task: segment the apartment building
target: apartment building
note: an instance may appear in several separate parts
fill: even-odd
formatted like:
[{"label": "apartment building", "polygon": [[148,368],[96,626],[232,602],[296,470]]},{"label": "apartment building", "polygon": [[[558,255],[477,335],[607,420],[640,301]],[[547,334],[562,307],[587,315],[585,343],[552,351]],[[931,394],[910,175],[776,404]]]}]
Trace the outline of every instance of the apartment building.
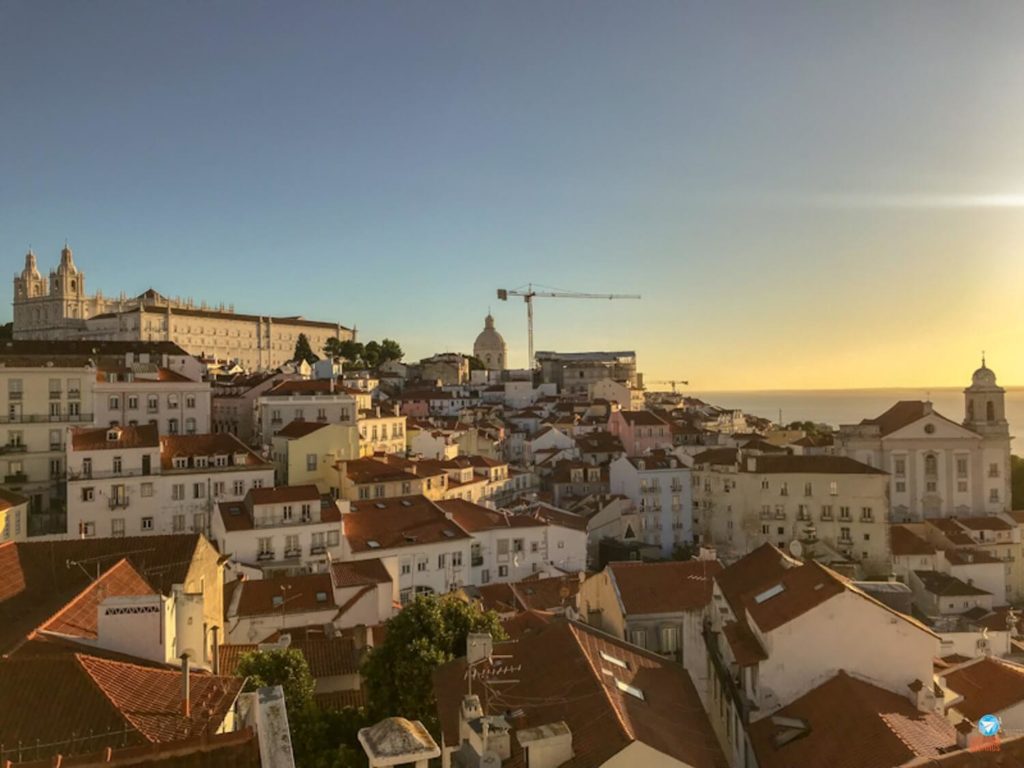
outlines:
[{"label": "apartment building", "polygon": [[298,378],[294,375],[278,372],[238,375],[229,379],[213,381],[211,385],[211,432],[232,434],[248,445],[259,439],[256,420],[259,396],[283,381]]},{"label": "apartment building", "polygon": [[356,425],[311,421],[293,421],[281,428],[272,438],[271,454],[278,483],[282,485],[297,485],[314,484],[326,494],[335,483],[335,463],[342,460],[348,461],[358,459],[360,451],[358,431]]},{"label": "apartment building", "polygon": [[726,558],[744,555],[766,542],[785,548],[797,540],[810,556],[813,550],[829,561],[857,563],[866,574],[879,575],[888,574],[889,554],[887,516],[889,475],[884,471],[846,457],[778,454],[765,455],[728,448],[702,452],[694,457],[693,481],[695,527],[702,543],[713,544]]},{"label": "apartment building", "polygon": [[221,552],[230,555],[234,562],[260,570],[266,575],[292,575],[327,571],[331,557],[340,556],[341,505],[347,506],[347,502],[323,498],[315,485],[250,488],[242,500],[220,502],[212,520],[211,533]]},{"label": "apartment building", "polygon": [[609,465],[609,485],[612,494],[620,494],[631,500],[638,511],[641,527],[638,535],[643,542],[660,547],[664,556],[670,556],[676,547],[694,543],[694,532],[691,471],[680,458],[669,452],[658,450],[648,455],[621,457]]},{"label": "apartment building", "polygon": [[298,380],[282,382],[260,395],[257,402],[257,425],[262,445],[271,445],[273,435],[291,421],[316,421],[330,423],[356,424],[358,411],[370,408],[370,394],[357,390],[351,390],[340,387],[334,379],[326,380]]},{"label": "apartment building", "polygon": [[406,451],[406,416],[388,412],[378,407],[362,410],[358,413],[357,424],[359,432],[361,456],[372,456],[376,454],[395,454],[404,455]]},{"label": "apartment building", "polygon": [[104,366],[97,370],[94,388],[95,424],[104,426],[156,424],[160,434],[205,434],[210,432],[211,420],[211,393],[209,382],[194,381],[181,374],[152,363],[134,363],[130,365],[114,367]]},{"label": "apartment building", "polygon": [[651,411],[643,410],[634,411],[628,410],[612,411],[608,419],[607,431],[621,440],[627,455],[638,456],[656,449],[671,449],[673,445],[672,425]]},{"label": "apartment building", "polygon": [[231,435],[159,435],[156,425],[70,429],[68,439],[68,508],[66,537],[111,537],[191,532],[209,534],[211,514],[219,501],[241,500],[250,489],[273,485],[273,467]]}]

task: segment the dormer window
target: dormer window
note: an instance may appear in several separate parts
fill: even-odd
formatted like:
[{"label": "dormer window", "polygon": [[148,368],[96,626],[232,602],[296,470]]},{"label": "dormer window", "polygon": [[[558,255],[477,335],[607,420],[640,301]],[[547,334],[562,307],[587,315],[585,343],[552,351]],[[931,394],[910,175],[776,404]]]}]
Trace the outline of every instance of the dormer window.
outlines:
[{"label": "dormer window", "polygon": [[229,461],[227,455],[218,455],[213,457],[214,466],[219,467],[224,467],[228,466]]},{"label": "dormer window", "polygon": [[188,467],[188,458],[179,456],[180,457],[174,457],[173,462],[173,467],[176,469],[184,469]]},{"label": "dormer window", "polygon": [[107,431],[107,435],[106,439],[111,442],[115,442],[120,439],[121,430],[116,428],[112,428]]},{"label": "dormer window", "polygon": [[194,466],[198,468],[204,468],[208,466],[208,457],[204,456],[197,456],[194,460]]},{"label": "dormer window", "polygon": [[246,453],[235,453],[234,456],[234,465],[239,466],[246,464]]}]

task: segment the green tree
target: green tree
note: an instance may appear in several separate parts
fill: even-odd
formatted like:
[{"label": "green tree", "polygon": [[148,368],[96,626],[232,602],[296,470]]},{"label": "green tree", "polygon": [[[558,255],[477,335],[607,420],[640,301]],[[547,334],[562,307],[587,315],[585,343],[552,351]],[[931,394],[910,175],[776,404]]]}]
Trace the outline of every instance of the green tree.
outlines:
[{"label": "green tree", "polygon": [[311,364],[320,359],[312,350],[308,338],[304,333],[300,333],[295,346],[294,354],[292,359],[296,361],[300,360],[304,360]]},{"label": "green tree", "polygon": [[470,371],[484,370],[486,366],[478,357],[474,356],[468,356],[467,358]]},{"label": "green tree", "polygon": [[432,673],[438,667],[451,660],[465,655],[467,636],[469,632],[490,632],[495,639],[505,639],[497,613],[484,612],[452,595],[440,596],[420,596],[387,622],[384,641],[370,651],[363,663],[361,671],[367,693],[369,714],[375,721],[392,715],[420,720],[436,735],[439,731],[432,685]]},{"label": "green tree", "polygon": [[1024,458],[1013,455],[1011,458],[1011,493],[1012,509],[1017,510],[1024,509]]},{"label": "green tree", "polygon": [[315,682],[310,672],[304,655],[296,649],[280,649],[276,650],[253,651],[244,654],[240,657],[236,670],[236,676],[247,678],[244,690],[251,691],[270,686],[281,685],[285,696],[286,706],[290,719],[293,712],[297,714],[313,705]]},{"label": "green tree", "polygon": [[690,543],[684,542],[675,547],[672,554],[671,559],[677,561],[688,561],[692,559],[695,553],[694,548]]},{"label": "green tree", "polygon": [[380,344],[379,364],[391,361],[396,361],[400,360],[404,357],[404,353],[398,342],[384,337]]},{"label": "green tree", "polygon": [[375,368],[380,364],[381,346],[377,341],[369,341],[364,347],[362,356],[365,363],[368,368]]},{"label": "green tree", "polygon": [[343,351],[343,343],[338,337],[331,337],[324,344],[323,350],[325,357],[332,359],[342,357],[344,357]]}]

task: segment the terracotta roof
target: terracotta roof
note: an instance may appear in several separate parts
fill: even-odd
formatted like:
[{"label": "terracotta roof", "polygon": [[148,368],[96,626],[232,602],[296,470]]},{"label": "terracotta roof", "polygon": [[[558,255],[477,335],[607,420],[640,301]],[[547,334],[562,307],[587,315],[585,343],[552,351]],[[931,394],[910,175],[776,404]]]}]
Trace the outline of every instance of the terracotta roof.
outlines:
[{"label": "terracotta roof", "polygon": [[[332,677],[358,674],[361,654],[350,635],[338,634],[332,637],[321,636],[317,637],[298,633],[293,635],[289,633],[291,638],[288,648],[297,650],[305,657],[311,674],[315,678]],[[220,671],[222,675],[236,675],[239,662],[245,654],[261,652],[259,646],[255,644],[220,645]]]},{"label": "terracotta roof", "polygon": [[[228,455],[231,468],[238,469],[242,466],[254,468],[268,468],[272,465],[262,458],[243,443],[235,436],[229,433],[211,433],[209,434],[183,435],[164,435],[159,438],[161,453],[161,468],[166,471],[175,469],[173,459],[185,457],[191,459],[202,456],[207,457],[222,455]],[[244,465],[234,464],[234,458],[237,454],[245,457]],[[215,471],[217,468],[210,465],[203,471]],[[193,467],[193,462],[189,461],[189,467]]]},{"label": "terracotta roof", "polygon": [[945,557],[951,565],[980,564],[992,564],[1003,563],[1004,561],[990,553],[984,550],[971,548],[961,548],[957,549],[949,549],[944,552]]},{"label": "terracotta roof", "polygon": [[509,639],[514,641],[528,634],[532,634],[542,630],[553,621],[559,618],[558,614],[537,610],[527,610],[516,614],[502,621],[502,627]]},{"label": "terracotta roof", "polygon": [[[327,573],[318,573],[283,578],[248,580],[239,582],[233,591],[241,591],[233,615],[242,616],[251,616],[322,611],[336,611],[331,575]],[[225,613],[229,603],[225,599]],[[232,593],[231,603],[235,599]]]},{"label": "terracotta roof", "polygon": [[924,539],[902,525],[895,524],[890,526],[891,553],[896,556],[931,555],[936,554],[936,549]]},{"label": "terracotta roof", "polygon": [[486,611],[494,611],[500,614],[510,613],[518,610],[517,602],[510,583],[493,583],[478,586],[477,590],[480,596],[481,607]]},{"label": "terracotta roof", "polygon": [[336,467],[344,466],[346,474],[349,480],[356,484],[379,482],[412,481],[419,479],[418,475],[402,467],[371,457],[364,457],[359,459],[337,462]]},{"label": "terracotta roof", "polygon": [[307,485],[284,486],[253,488],[248,491],[248,497],[253,505],[276,504],[298,502],[320,502],[321,497],[316,485]]},{"label": "terracotta roof", "polygon": [[350,505],[350,513],[343,517],[344,534],[353,552],[361,552],[421,545],[428,543],[463,540],[471,538],[455,521],[449,520],[444,511],[421,495],[354,503]]},{"label": "terracotta roof", "polygon": [[669,426],[669,423],[664,420],[651,411],[641,410],[621,410],[617,412],[630,426]]},{"label": "terracotta roof", "polygon": [[[940,714],[919,712],[909,698],[860,680],[841,671],[833,677],[776,712],[751,724],[748,730],[760,768],[803,768],[807,766],[827,766],[831,768],[879,768],[883,766],[898,766],[919,756],[935,757],[956,746],[956,734],[952,725]],[[779,746],[777,739],[785,733],[788,723],[777,723],[775,718],[789,718],[807,724],[805,733]]]},{"label": "terracotta roof", "polygon": [[[139,383],[143,384],[162,383],[179,383],[183,382],[202,385],[202,382],[197,382],[179,373],[166,368],[154,365],[149,369],[153,373],[138,375],[139,369],[129,366],[103,364],[97,368],[96,383],[115,383],[119,385],[127,383]],[[108,381],[109,374],[115,374],[121,377],[118,381]],[[125,377],[130,373],[137,374],[132,382],[128,382]]]},{"label": "terracotta roof", "polygon": [[331,566],[331,575],[335,587],[345,587],[362,586],[393,582],[392,576],[379,558],[348,561],[332,561]]},{"label": "terracotta roof", "polygon": [[586,517],[555,507],[543,502],[539,502],[530,506],[525,513],[520,513],[546,522],[550,524],[586,533],[588,521]]},{"label": "terracotta roof", "polygon": [[[490,715],[522,710],[523,715],[514,725],[518,730],[565,722],[572,735],[573,757],[559,768],[586,768],[603,764],[636,740],[693,768],[723,768],[727,765],[689,676],[681,666],[581,624],[559,620],[520,636],[517,642],[495,643],[495,655],[507,656],[499,666],[480,666],[479,671],[486,678],[516,680],[495,686],[484,702]],[[445,743],[459,744],[458,715],[465,692],[466,660],[460,659],[444,665],[434,672],[434,689]],[[511,758],[503,763],[503,768],[524,768],[524,754],[513,733]],[[606,661],[607,657],[619,660],[622,666]],[[636,698],[629,690],[637,691],[643,698]]]},{"label": "terracotta roof", "polygon": [[[888,475],[885,471],[854,460],[847,457],[820,455],[774,455],[755,457],[755,472],[764,474],[771,473],[803,473]],[[741,470],[746,471],[746,466],[741,463]]]},{"label": "terracotta roof", "polygon": [[859,422],[863,425],[878,425],[882,437],[902,428],[922,418],[927,414],[925,401],[899,401],[879,416],[871,419],[865,419]]},{"label": "terracotta roof", "polygon": [[4,511],[13,507],[22,505],[28,503],[29,499],[26,497],[4,488],[0,488],[0,511]]},{"label": "terracotta roof", "polygon": [[756,637],[745,623],[733,621],[723,626],[723,634],[729,645],[736,663],[740,666],[753,666],[769,657]]},{"label": "terracotta roof", "polygon": [[527,517],[515,515],[510,515],[506,512],[493,510],[463,499],[451,499],[434,502],[445,512],[451,514],[453,520],[464,530],[469,533],[506,528],[543,527],[546,522]]},{"label": "terracotta roof", "polygon": [[95,428],[73,428],[71,436],[73,450],[78,451],[116,449],[154,448],[159,446],[160,440],[157,424],[146,424],[144,425]]},{"label": "terracotta roof", "polygon": [[575,440],[578,447],[584,453],[592,452],[597,453],[624,453],[625,451],[621,438],[606,431],[602,430],[580,434],[575,436]]},{"label": "terracotta roof", "polygon": [[580,578],[575,575],[567,575],[544,578],[532,579],[525,579],[511,585],[512,591],[521,610],[551,611],[564,608],[574,603],[574,597],[578,594],[580,586]]},{"label": "terracotta roof", "polygon": [[[109,758],[105,751],[64,758],[61,764],[67,768],[261,768],[258,740],[250,727],[241,730],[212,735],[204,735],[184,740],[133,747],[113,748]],[[14,768],[53,768],[53,758],[13,763]]]},{"label": "terracotta roof", "polygon": [[737,463],[739,452],[737,448],[716,448],[699,453],[694,456],[694,465],[723,465],[732,466]]},{"label": "terracotta roof", "polygon": [[[103,574],[125,557],[155,590],[167,595],[174,584],[184,583],[188,569],[199,547],[210,547],[199,534],[182,534],[116,538],[76,539],[39,542],[10,542],[0,545],[0,653],[8,652],[30,632],[53,615],[87,587],[97,572]],[[85,564],[84,569],[74,564],[79,562]]]},{"label": "terracotta roof", "polygon": [[[45,743],[77,738],[82,751],[93,750],[108,744],[121,745],[124,734],[130,743],[174,741],[212,731],[219,727],[231,708],[244,682],[240,679],[199,673],[191,674],[191,717],[182,715],[180,699],[181,670],[152,668],[80,653],[61,656],[8,659],[0,664],[0,743],[11,744],[38,740]],[[97,734],[116,733],[112,739],[93,741],[81,737],[90,731]]]},{"label": "terracotta roof", "polygon": [[915,570],[914,574],[920,580],[927,591],[938,596],[981,596],[992,595],[989,592],[968,584],[957,578],[948,574],[930,570]]},{"label": "terracotta roof", "polygon": [[984,656],[979,659],[947,672],[943,675],[947,686],[964,698],[961,702],[952,706],[973,722],[985,714],[995,714],[1024,701],[1024,667],[1005,660]]},{"label": "terracotta roof", "polygon": [[353,392],[348,388],[335,382],[332,390],[332,380],[326,379],[300,380],[285,380],[263,393],[262,397],[270,397],[300,395],[315,395],[338,396],[349,395]]},{"label": "terracotta roof", "polygon": [[364,690],[359,689],[355,690],[340,690],[314,694],[315,701],[321,710],[334,711],[339,711],[351,708],[358,708],[366,706],[366,696]]},{"label": "terracotta roof", "polygon": [[39,627],[40,631],[88,639],[96,639],[98,635],[98,610],[101,603],[108,597],[153,595],[157,593],[136,570],[127,559],[123,559],[89,585],[51,618]]},{"label": "terracotta roof", "polygon": [[322,428],[327,426],[328,422],[297,420],[293,420],[276,432],[276,435],[282,437],[289,439],[300,438],[317,431]]},{"label": "terracotta roof", "polygon": [[928,524],[937,529],[953,544],[959,546],[964,545],[969,546],[975,543],[973,539],[964,531],[963,527],[959,524],[959,520],[950,518],[934,518],[924,521]]},{"label": "terracotta roof", "polygon": [[978,531],[983,530],[1010,531],[1016,527],[1001,518],[993,515],[993,516],[958,517],[956,521],[963,526],[972,530]]},{"label": "terracotta roof", "polygon": [[708,605],[712,594],[714,576],[722,571],[722,565],[717,561],[690,560],[683,562],[650,563],[630,562],[610,562],[606,568],[613,581],[624,612],[629,615],[657,614],[699,610]]}]

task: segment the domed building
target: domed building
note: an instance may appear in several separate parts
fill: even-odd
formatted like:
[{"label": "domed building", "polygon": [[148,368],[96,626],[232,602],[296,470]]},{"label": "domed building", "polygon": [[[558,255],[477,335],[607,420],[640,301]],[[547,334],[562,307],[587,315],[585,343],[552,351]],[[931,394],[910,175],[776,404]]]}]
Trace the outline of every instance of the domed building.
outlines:
[{"label": "domed building", "polygon": [[485,318],[485,328],[477,337],[474,343],[473,350],[474,356],[481,360],[487,370],[504,370],[507,366],[508,350],[502,335],[495,330],[493,317],[489,314]]}]

